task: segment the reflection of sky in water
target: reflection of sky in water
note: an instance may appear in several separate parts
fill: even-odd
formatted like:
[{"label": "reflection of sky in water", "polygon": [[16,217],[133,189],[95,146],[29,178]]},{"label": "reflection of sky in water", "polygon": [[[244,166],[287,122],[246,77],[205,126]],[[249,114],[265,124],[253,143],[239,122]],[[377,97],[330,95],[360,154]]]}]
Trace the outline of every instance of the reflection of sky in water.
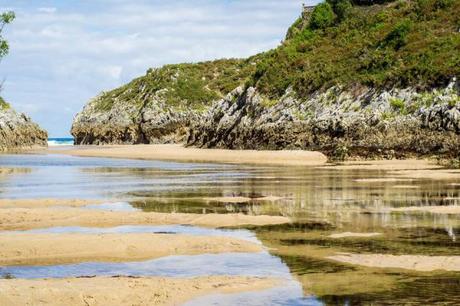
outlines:
[{"label": "reflection of sky in water", "polygon": [[71,227],[55,227],[39,229],[35,229],[22,231],[12,231],[9,233],[33,233],[37,234],[52,233],[54,234],[59,233],[69,233],[92,234],[137,233],[160,233],[183,234],[193,235],[216,236],[220,236],[231,237],[248,241],[259,244],[261,243],[256,237],[254,233],[248,230],[240,229],[236,230],[207,228],[194,226],[178,225],[161,225],[157,226],[137,225],[134,226],[127,225],[108,228],[94,228],[73,226]]},{"label": "reflection of sky in water", "polygon": [[209,180],[215,177],[236,176],[244,174],[231,171],[232,166],[226,165],[179,163],[155,161],[130,160],[99,158],[85,158],[55,155],[1,155],[0,160],[0,167],[18,167],[31,169],[31,173],[9,175],[6,179],[0,181],[0,189],[2,197],[9,198],[91,198],[110,197],[123,192],[149,189],[154,190],[187,189],[189,184],[195,181]]},{"label": "reflection of sky in water", "polygon": [[257,253],[238,253],[208,254],[189,256],[171,256],[158,259],[140,262],[116,263],[88,263],[48,266],[22,266],[0,267],[0,274],[9,274],[18,278],[62,278],[97,275],[106,276],[128,275],[133,276],[187,277],[218,275],[243,276],[276,277],[282,279],[282,285],[269,290],[225,295],[213,295],[191,301],[186,305],[315,305],[320,304],[313,298],[304,298],[301,285],[292,279],[289,269],[279,258],[264,251]]},{"label": "reflection of sky in water", "polygon": [[46,266],[13,266],[0,268],[0,274],[9,273],[19,278],[59,278],[98,275],[109,276],[120,275],[143,276],[186,277],[191,277],[209,275],[226,275],[271,276],[290,278],[289,268],[278,257],[270,255],[267,251],[256,253],[237,253],[207,254],[188,256],[170,256],[152,260],[139,262],[108,263],[90,262],[86,263]]}]

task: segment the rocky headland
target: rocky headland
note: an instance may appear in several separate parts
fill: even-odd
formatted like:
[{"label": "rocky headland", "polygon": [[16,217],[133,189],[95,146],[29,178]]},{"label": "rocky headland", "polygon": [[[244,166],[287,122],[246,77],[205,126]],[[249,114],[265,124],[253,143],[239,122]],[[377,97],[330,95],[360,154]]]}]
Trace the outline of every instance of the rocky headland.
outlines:
[{"label": "rocky headland", "polygon": [[285,40],[278,48],[241,60],[232,59],[192,64],[169,65],[155,69],[149,69],[145,75],[120,88],[102,94],[88,103],[75,119],[71,131],[77,144],[134,144],[183,143],[189,146],[212,148],[247,149],[295,149],[318,150],[335,159],[352,157],[375,158],[399,158],[411,156],[437,156],[445,158],[458,158],[460,151],[460,84],[457,78],[460,73],[460,47],[459,18],[454,12],[460,10],[460,1],[401,1],[382,4],[348,2],[346,10],[335,1],[329,1],[314,8],[305,7],[301,16],[289,29]]},{"label": "rocky headland", "polygon": [[24,149],[39,146],[47,146],[47,132],[42,129],[27,116],[22,113],[18,113],[14,110],[4,101],[0,97],[0,152]]}]

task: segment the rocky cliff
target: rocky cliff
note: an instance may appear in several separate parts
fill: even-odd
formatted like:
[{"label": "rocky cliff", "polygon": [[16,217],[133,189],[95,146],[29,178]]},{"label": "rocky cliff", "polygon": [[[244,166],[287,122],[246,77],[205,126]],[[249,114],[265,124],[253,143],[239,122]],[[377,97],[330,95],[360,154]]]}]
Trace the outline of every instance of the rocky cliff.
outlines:
[{"label": "rocky cliff", "polygon": [[0,108],[0,152],[22,149],[37,146],[47,146],[47,133],[39,127],[36,123],[32,122],[30,118],[23,114],[18,113],[2,100],[1,99]]},{"label": "rocky cliff", "polygon": [[122,87],[103,94],[89,102],[76,117],[71,130],[77,144],[142,143],[184,143],[191,146],[239,149],[297,149],[320,150],[335,158],[341,159],[350,156],[373,157],[400,157],[414,155],[435,155],[458,158],[460,151],[460,105],[458,77],[460,73],[460,19],[455,12],[460,10],[460,0],[400,1],[388,4],[359,6],[344,0],[327,2],[313,9],[307,8],[289,30],[285,41],[277,48],[244,60],[224,60],[193,64],[170,65],[148,71],[146,75]]}]

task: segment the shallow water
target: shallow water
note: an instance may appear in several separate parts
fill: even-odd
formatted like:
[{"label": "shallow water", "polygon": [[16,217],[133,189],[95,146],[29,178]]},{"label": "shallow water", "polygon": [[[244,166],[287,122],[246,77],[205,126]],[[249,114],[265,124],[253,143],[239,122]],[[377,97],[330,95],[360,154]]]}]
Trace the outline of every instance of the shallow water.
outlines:
[{"label": "shallow water", "polygon": [[[209,229],[186,226],[126,226],[106,229],[96,228],[68,227],[41,229],[28,232],[45,233],[114,233],[153,232],[183,233],[199,235],[224,235],[258,242],[271,249],[259,254],[235,254],[176,256],[136,263],[83,263],[79,265],[10,267],[0,268],[0,274],[10,274],[17,277],[60,277],[82,275],[146,275],[187,276],[219,274],[281,276],[291,280],[286,286],[267,291],[221,296],[209,296],[190,301],[188,305],[219,304],[339,305],[382,304],[460,304],[460,273],[438,271],[427,273],[405,270],[369,268],[334,262],[325,258],[338,252],[405,255],[460,255],[460,218],[455,215],[441,215],[425,213],[392,213],[387,210],[392,207],[438,205],[460,205],[460,180],[378,180],[394,176],[384,171],[366,170],[347,170],[301,167],[275,167],[199,164],[33,155],[1,155],[0,160],[0,177],[0,198],[69,198],[108,199],[106,204],[88,205],[82,209],[99,209],[117,211],[141,211],[207,213],[233,213],[281,215],[292,217],[295,222],[288,225],[249,227],[238,229]],[[383,233],[377,237],[332,239],[328,235],[347,231]],[[243,196],[255,200],[239,203],[224,203],[209,198]],[[261,201],[256,199],[264,196],[274,196],[283,198],[276,201]]]}]

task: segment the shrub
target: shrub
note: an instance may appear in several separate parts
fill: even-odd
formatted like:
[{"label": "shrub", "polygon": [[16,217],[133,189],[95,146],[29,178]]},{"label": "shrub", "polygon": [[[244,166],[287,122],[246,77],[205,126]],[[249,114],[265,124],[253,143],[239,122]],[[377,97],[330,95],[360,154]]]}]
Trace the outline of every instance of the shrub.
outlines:
[{"label": "shrub", "polygon": [[340,21],[344,19],[349,15],[352,8],[352,3],[348,0],[327,0],[327,3],[329,3],[337,17]]},{"label": "shrub", "polygon": [[313,29],[324,29],[328,27],[332,26],[335,18],[335,16],[331,6],[329,3],[325,2],[320,4],[315,7],[311,15],[310,23],[310,27]]},{"label": "shrub", "polygon": [[397,50],[404,46],[407,42],[407,36],[410,31],[411,27],[411,21],[406,19],[396,24],[392,31],[386,36],[384,41],[384,45],[393,47]]},{"label": "shrub", "polygon": [[396,111],[401,112],[403,112],[405,108],[405,102],[402,100],[397,98],[393,98],[391,99],[390,100],[390,104],[392,108]]}]

